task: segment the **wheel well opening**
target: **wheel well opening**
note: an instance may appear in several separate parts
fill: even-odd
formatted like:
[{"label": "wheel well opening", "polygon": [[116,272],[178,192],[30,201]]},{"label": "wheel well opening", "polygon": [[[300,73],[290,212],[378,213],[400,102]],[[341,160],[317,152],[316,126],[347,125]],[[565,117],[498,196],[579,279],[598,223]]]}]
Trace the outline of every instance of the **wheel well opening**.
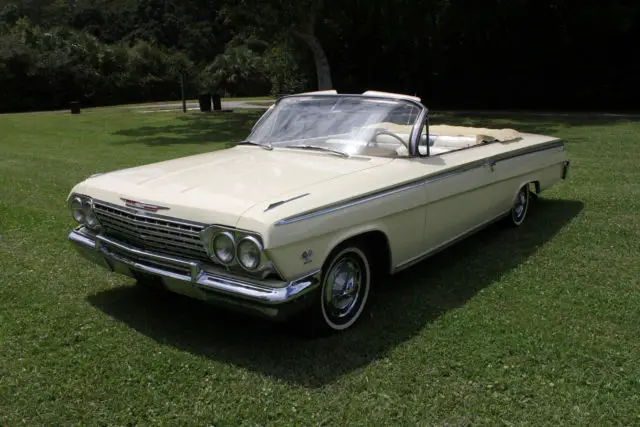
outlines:
[{"label": "wheel well opening", "polygon": [[530,191],[532,190],[537,194],[539,194],[541,192],[540,187],[540,182],[538,181],[532,181],[529,183],[530,187]]},{"label": "wheel well opening", "polygon": [[342,246],[346,243],[355,242],[360,243],[372,258],[370,261],[372,267],[379,271],[380,273],[387,274],[391,272],[391,255],[390,248],[387,236],[382,231],[370,231],[350,238],[338,246]]}]

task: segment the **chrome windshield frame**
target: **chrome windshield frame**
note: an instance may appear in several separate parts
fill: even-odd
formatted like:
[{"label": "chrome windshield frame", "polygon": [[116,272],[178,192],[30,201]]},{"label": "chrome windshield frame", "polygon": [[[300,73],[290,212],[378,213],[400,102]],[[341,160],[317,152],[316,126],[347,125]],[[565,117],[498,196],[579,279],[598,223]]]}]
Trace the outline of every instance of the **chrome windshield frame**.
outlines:
[{"label": "chrome windshield frame", "polygon": [[257,121],[254,125],[251,134],[253,134],[258,126],[277,109],[279,103],[286,99],[297,98],[356,98],[376,100],[388,100],[400,102],[405,102],[414,105],[420,109],[412,128],[409,141],[409,158],[419,156],[418,151],[418,142],[420,137],[423,124],[428,123],[427,117],[428,113],[428,109],[419,101],[406,97],[381,96],[358,94],[318,94],[311,93],[307,94],[299,94],[285,95],[278,98],[275,102]]}]

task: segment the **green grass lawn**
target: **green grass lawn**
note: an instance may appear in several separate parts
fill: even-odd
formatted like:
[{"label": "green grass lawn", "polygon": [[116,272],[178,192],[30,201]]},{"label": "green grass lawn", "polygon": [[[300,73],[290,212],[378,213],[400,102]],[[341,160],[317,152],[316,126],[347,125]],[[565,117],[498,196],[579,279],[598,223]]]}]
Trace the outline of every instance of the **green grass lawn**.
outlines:
[{"label": "green grass lawn", "polygon": [[639,425],[640,416],[640,121],[617,118],[512,116],[508,118],[491,117],[435,116],[434,122],[514,127],[527,131],[556,135],[565,139],[572,163],[569,180],[544,193],[521,229],[507,230],[495,225],[391,279],[372,296],[370,313],[353,331],[319,340],[302,339],[282,326],[220,311],[199,302],[172,295],[156,295],[134,288],[132,280],[109,273],[79,258],[65,238],[74,225],[64,200],[72,186],[90,174],[218,149],[245,136],[259,112],[224,114],[137,113],[118,108],[85,110],[77,117],[61,112],[0,115],[0,425],[37,424],[358,425],[562,425]]}]

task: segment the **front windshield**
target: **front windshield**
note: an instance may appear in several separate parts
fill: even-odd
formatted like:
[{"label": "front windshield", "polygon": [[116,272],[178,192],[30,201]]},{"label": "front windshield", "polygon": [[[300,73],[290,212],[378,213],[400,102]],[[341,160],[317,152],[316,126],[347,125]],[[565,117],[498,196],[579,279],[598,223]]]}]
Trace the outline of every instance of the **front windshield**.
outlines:
[{"label": "front windshield", "polygon": [[420,105],[409,101],[359,96],[296,96],[282,99],[257,124],[248,139],[249,141],[274,147],[306,148],[330,151],[352,155],[390,156],[395,157],[409,155],[408,146],[412,129],[422,109]]}]

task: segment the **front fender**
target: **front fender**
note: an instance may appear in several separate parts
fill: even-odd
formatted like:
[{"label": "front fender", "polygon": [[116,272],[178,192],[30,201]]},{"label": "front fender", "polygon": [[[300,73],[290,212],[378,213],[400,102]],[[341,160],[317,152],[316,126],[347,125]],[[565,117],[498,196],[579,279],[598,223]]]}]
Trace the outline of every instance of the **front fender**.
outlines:
[{"label": "front fender", "polygon": [[350,239],[371,231],[381,232],[388,237],[388,231],[386,225],[382,222],[378,222],[363,224],[330,232],[325,234],[294,242],[282,246],[266,249],[267,256],[273,262],[281,276],[285,279],[300,277],[312,271],[318,270],[322,268],[330,253],[340,244]]}]

